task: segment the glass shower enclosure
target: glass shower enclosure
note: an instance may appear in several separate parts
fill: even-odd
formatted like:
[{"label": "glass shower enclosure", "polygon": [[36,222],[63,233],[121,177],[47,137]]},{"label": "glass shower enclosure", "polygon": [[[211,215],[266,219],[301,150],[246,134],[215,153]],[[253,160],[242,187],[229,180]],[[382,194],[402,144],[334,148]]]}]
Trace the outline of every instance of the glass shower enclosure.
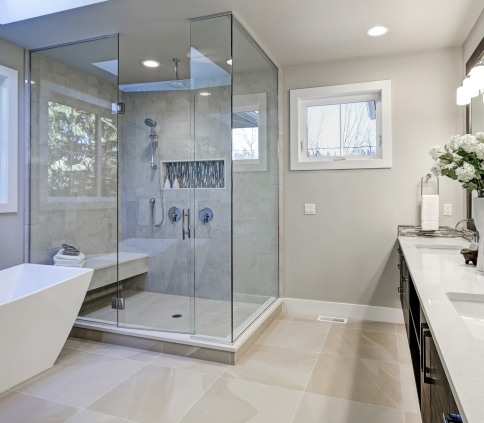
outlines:
[{"label": "glass shower enclosure", "polygon": [[232,343],[278,297],[278,211],[279,201],[277,69],[231,13],[190,20],[189,44],[173,58],[160,47],[160,60],[172,76],[168,79],[159,77],[155,71],[150,80],[142,79],[140,62],[126,63],[130,55],[123,52],[123,36],[114,36],[34,51],[30,53],[31,99],[30,262],[52,264],[54,255],[62,254],[62,244],[75,244],[83,254],[72,258],[71,264],[94,268],[95,272],[79,316],[84,323],[177,333],[224,343]]}]

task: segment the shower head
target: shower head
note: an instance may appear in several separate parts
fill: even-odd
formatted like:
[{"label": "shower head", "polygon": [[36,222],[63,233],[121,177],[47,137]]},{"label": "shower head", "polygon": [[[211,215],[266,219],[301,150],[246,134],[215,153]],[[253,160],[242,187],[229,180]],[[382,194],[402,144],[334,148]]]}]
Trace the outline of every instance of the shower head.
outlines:
[{"label": "shower head", "polygon": [[157,121],[154,120],[149,118],[146,118],[144,121],[145,124],[149,127],[153,129],[154,128],[157,126]]},{"label": "shower head", "polygon": [[173,58],[173,62],[175,63],[175,81],[171,81],[170,84],[173,88],[178,88],[176,89],[182,88],[186,85],[183,82],[179,81],[179,77],[178,70],[180,59],[176,58]]}]

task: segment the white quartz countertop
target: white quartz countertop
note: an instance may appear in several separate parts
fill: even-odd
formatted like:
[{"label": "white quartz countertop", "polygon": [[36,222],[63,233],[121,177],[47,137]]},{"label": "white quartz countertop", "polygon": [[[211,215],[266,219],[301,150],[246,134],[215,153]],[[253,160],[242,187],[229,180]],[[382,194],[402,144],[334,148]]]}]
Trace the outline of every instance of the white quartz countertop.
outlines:
[{"label": "white quartz countertop", "polygon": [[469,242],[461,238],[400,237],[398,238],[430,328],[436,345],[438,349],[457,403],[458,403],[464,421],[468,423],[484,423],[484,338],[480,338],[471,332],[447,295],[448,292],[455,297],[459,294],[475,294],[484,295],[484,273],[478,272],[475,266],[465,264],[464,259],[458,250],[420,248],[424,246],[443,245],[458,245],[467,249]]}]

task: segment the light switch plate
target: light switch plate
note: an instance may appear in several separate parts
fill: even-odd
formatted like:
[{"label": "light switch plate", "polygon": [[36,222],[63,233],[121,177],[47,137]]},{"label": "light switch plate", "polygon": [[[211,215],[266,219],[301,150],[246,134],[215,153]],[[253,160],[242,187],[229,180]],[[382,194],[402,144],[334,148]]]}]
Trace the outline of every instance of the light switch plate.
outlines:
[{"label": "light switch plate", "polygon": [[452,204],[444,204],[443,208],[443,212],[444,216],[452,216]]},{"label": "light switch plate", "polygon": [[307,215],[315,215],[316,213],[315,204],[304,204],[304,214]]}]

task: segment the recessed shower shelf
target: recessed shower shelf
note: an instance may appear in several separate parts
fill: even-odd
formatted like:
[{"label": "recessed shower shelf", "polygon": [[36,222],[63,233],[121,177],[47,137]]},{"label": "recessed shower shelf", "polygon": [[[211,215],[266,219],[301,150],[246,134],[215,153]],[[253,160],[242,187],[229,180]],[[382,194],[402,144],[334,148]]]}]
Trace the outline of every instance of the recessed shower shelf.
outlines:
[{"label": "recessed shower shelf", "polygon": [[[211,160],[179,161],[161,161],[161,167],[164,190],[172,190],[196,188],[199,189],[221,189],[225,188],[225,159],[213,159]],[[170,188],[166,187],[168,179]]]}]

